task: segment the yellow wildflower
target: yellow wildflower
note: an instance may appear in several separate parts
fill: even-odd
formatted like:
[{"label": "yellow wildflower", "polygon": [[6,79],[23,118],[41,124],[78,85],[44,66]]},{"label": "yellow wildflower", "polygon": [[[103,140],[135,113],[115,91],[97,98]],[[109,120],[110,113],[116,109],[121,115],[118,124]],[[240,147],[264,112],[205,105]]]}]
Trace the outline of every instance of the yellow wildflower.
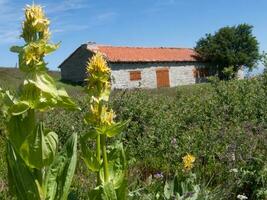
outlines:
[{"label": "yellow wildflower", "polygon": [[115,114],[113,110],[111,109],[109,112],[107,107],[103,107],[103,109],[101,115],[101,122],[104,124],[108,125],[112,125],[114,123],[114,119],[116,115]]},{"label": "yellow wildflower", "polygon": [[44,12],[41,6],[37,5],[28,6],[26,7],[25,14],[26,21],[31,22],[33,27],[37,28],[40,32],[44,30],[44,28],[48,26],[50,22],[49,21],[45,16]]},{"label": "yellow wildflower", "polygon": [[87,86],[87,90],[89,95],[93,96],[97,99],[99,100],[103,100],[107,101],[109,96],[111,87],[110,80],[111,71],[108,66],[107,63],[103,57],[101,53],[96,53],[89,61],[87,65],[86,69],[88,76],[86,80],[88,85]]},{"label": "yellow wildflower", "polygon": [[190,171],[193,167],[193,163],[194,163],[196,158],[192,155],[190,154],[188,154],[182,158],[183,160],[183,166],[185,171]]},{"label": "yellow wildflower", "polygon": [[107,63],[103,57],[101,53],[96,53],[91,59],[89,63],[88,64],[87,69],[87,73],[90,75],[94,75],[94,73],[100,72],[100,73],[109,75],[110,74],[110,70],[107,64]]},{"label": "yellow wildflower", "polygon": [[34,61],[35,62],[39,62],[42,57],[43,57],[45,52],[44,53],[44,49],[43,46],[33,43],[30,43],[29,45],[25,47],[24,52],[24,59],[26,62],[26,64],[28,64]]},{"label": "yellow wildflower", "polygon": [[[23,23],[23,31],[21,36],[25,39],[26,42],[35,41],[38,39],[43,39],[48,40],[50,36],[49,27],[50,22],[49,21],[46,17],[43,10],[41,6],[37,5],[33,5],[31,6],[27,5],[25,11],[25,19]],[[37,34],[38,32],[38,36],[37,38]]]}]

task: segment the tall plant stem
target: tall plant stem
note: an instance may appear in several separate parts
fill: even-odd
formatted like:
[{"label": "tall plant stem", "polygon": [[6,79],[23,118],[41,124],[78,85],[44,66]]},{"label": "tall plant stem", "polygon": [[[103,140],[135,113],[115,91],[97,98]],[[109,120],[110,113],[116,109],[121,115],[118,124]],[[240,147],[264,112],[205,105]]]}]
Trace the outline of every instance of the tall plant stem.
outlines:
[{"label": "tall plant stem", "polygon": [[97,159],[100,163],[101,159],[101,146],[100,135],[98,135],[96,139],[96,151]]},{"label": "tall plant stem", "polygon": [[[100,164],[101,160],[101,146],[100,135],[98,135],[96,139],[96,154],[97,160]],[[100,175],[98,172],[97,177],[97,185],[100,185],[101,183],[100,179]]]},{"label": "tall plant stem", "polygon": [[106,148],[106,137],[105,135],[101,135],[100,137],[101,139],[101,143],[102,155],[103,159],[104,171],[104,180],[105,182],[109,181],[109,175],[108,162]]}]

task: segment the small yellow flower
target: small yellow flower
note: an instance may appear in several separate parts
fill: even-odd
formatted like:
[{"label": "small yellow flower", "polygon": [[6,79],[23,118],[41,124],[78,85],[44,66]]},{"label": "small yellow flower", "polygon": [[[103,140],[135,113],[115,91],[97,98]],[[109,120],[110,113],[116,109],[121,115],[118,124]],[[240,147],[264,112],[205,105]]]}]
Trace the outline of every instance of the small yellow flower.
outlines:
[{"label": "small yellow flower", "polygon": [[113,110],[111,109],[109,112],[107,107],[103,107],[102,113],[101,116],[101,122],[106,125],[112,125],[114,123],[114,119],[116,115],[115,114]]},{"label": "small yellow flower", "polygon": [[24,59],[26,62],[26,64],[28,64],[32,62],[39,62],[42,57],[43,57],[45,52],[44,53],[44,49],[43,46],[33,43],[30,43],[29,45],[25,47],[24,52]]},{"label": "small yellow flower", "polygon": [[189,154],[188,154],[182,158],[183,160],[183,166],[185,171],[190,171],[193,167],[193,165],[196,159],[193,155]]}]

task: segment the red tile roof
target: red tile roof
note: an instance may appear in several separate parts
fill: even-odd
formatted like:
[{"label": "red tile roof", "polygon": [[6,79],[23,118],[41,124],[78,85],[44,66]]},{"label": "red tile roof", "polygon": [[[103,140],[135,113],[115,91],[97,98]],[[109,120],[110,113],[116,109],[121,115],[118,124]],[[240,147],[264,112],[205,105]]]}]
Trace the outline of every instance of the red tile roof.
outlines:
[{"label": "red tile roof", "polygon": [[198,60],[198,55],[193,49],[187,48],[168,48],[162,47],[156,48],[134,47],[124,47],[108,46],[104,45],[88,44],[87,49],[95,52],[98,51],[105,55],[109,62],[194,62]]}]

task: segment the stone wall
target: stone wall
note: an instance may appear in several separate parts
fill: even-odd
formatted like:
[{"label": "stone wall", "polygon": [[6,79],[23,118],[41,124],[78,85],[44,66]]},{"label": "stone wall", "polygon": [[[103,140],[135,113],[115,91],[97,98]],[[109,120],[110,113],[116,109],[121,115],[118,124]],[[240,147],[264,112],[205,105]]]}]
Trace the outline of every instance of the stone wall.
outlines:
[{"label": "stone wall", "polygon": [[[169,68],[169,73],[170,87],[172,87],[180,85],[184,85],[193,84],[200,81],[195,78],[193,73],[194,69],[204,67],[204,65],[199,63],[189,62],[183,62],[179,63],[111,63],[109,64],[112,70],[112,87],[121,89],[130,88],[157,88],[157,83],[156,70],[160,68]],[[130,71],[141,71],[141,80],[131,81],[130,78]]]}]

